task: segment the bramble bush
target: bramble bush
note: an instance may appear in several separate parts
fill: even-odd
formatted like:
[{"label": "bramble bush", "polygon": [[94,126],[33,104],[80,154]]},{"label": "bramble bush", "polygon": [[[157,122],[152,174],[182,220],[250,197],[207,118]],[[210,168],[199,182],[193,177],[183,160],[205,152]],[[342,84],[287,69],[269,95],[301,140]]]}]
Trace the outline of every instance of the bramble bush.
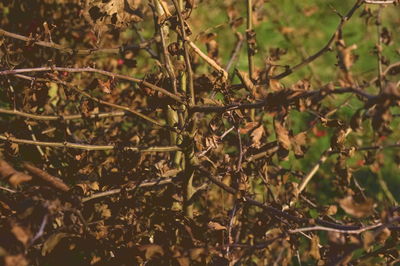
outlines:
[{"label": "bramble bush", "polygon": [[223,0],[148,0],[8,0],[0,2],[0,118],[0,254],[3,265],[261,265],[316,264],[320,265],[395,264],[399,262],[399,233],[400,210],[398,206],[400,148],[398,126],[400,91],[399,1],[393,0],[313,1]]}]

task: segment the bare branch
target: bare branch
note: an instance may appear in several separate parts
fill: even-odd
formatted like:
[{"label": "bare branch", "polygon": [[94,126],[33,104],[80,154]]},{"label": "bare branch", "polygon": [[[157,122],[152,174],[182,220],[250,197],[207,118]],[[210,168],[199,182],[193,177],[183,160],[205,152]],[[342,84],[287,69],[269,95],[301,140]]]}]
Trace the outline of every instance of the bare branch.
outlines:
[{"label": "bare branch", "polygon": [[[115,145],[100,145],[80,144],[68,142],[51,142],[35,141],[24,139],[20,139],[12,137],[8,137],[0,134],[0,140],[20,144],[36,145],[49,147],[62,148],[68,148],[84,150],[91,151],[100,151],[118,149],[119,147]],[[172,152],[179,151],[182,149],[177,146],[164,146],[156,147],[158,146],[150,147],[131,147],[125,146],[127,147],[121,147],[122,150],[126,150],[138,152]]]},{"label": "bare branch", "polygon": [[[137,185],[126,189],[126,191],[131,191],[139,187],[141,188],[145,187],[149,187],[168,184],[173,183],[173,178],[160,178],[162,179],[152,180],[148,180],[144,181]],[[111,196],[117,194],[118,194],[123,190],[121,189],[113,189],[111,190],[110,190],[94,194],[88,197],[82,199],[83,204],[84,203],[91,200],[97,199],[103,197]]]},{"label": "bare branch", "polygon": [[15,39],[23,41],[31,44],[49,48],[57,49],[61,52],[71,54],[82,55],[99,54],[97,53],[110,54],[118,54],[122,52],[127,50],[144,49],[151,45],[157,38],[153,38],[136,45],[122,46],[114,48],[103,48],[81,49],[76,49],[65,47],[59,44],[53,42],[39,41],[32,38],[17,34],[9,32],[3,29],[0,29],[0,36],[4,36]]},{"label": "bare branch", "polygon": [[14,115],[36,120],[48,121],[67,120],[73,120],[89,118],[103,118],[116,117],[125,116],[129,113],[125,111],[106,112],[91,114],[87,116],[87,117],[81,114],[71,115],[40,115],[32,114],[16,110],[12,110],[1,108],[0,109],[0,113],[3,114]]},{"label": "bare branch", "polygon": [[367,231],[378,228],[383,225],[381,224],[383,223],[379,223],[372,225],[353,230],[345,230],[332,228],[328,227],[320,226],[316,226],[301,228],[290,230],[289,231],[290,234],[292,234],[310,231],[327,231],[340,233],[353,234],[360,234],[366,231]]},{"label": "bare branch", "polygon": [[170,92],[165,89],[159,87],[144,80],[128,76],[114,73],[102,70],[89,67],[83,68],[76,68],[60,67],[55,66],[51,67],[46,67],[30,68],[20,69],[6,70],[0,71],[0,76],[20,74],[21,73],[47,72],[52,72],[56,71],[74,73],[80,73],[84,72],[95,73],[132,82],[149,87],[149,88],[162,93],[167,96],[176,101],[183,104],[184,102],[181,97]]},{"label": "bare branch", "polygon": [[221,73],[224,81],[226,81],[228,78],[228,73],[211,58],[201,51],[193,42],[189,40],[188,42],[191,48],[204,60],[213,68],[219,73]]},{"label": "bare branch", "polygon": [[353,15],[358,8],[362,6],[364,0],[357,0],[355,4],[348,12],[345,16],[341,17],[341,19],[338,26],[337,26],[336,30],[332,35],[331,37],[325,45],[325,46],[315,53],[296,65],[292,67],[288,67],[285,71],[277,75],[268,78],[271,79],[281,79],[291,74],[295,71],[308,64],[312,62],[327,52],[331,50],[331,46],[332,44],[335,40],[338,32],[341,31],[344,26],[347,22]]}]

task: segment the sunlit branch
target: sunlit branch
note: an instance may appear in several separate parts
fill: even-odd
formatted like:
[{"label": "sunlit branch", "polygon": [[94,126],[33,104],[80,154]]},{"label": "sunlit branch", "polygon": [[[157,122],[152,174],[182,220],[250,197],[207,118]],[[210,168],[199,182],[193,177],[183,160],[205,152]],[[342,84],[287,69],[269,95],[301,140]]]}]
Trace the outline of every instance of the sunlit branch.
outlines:
[{"label": "sunlit branch", "polygon": [[179,151],[182,149],[177,146],[163,146],[157,147],[159,146],[149,147],[131,147],[127,146],[123,147],[119,147],[118,145],[98,145],[82,144],[67,142],[52,142],[36,141],[5,136],[6,135],[0,135],[0,140],[13,143],[20,144],[36,145],[41,146],[59,148],[67,148],[84,150],[91,151],[101,151],[119,149],[128,151],[143,152],[141,153],[152,152],[172,152]]},{"label": "sunlit branch", "polygon": [[19,116],[35,120],[49,121],[66,120],[70,120],[85,119],[90,118],[94,119],[99,118],[103,118],[116,117],[125,116],[129,113],[124,111],[109,112],[105,112],[94,114],[90,114],[87,116],[81,115],[83,114],[69,115],[40,115],[28,113],[16,110],[12,110],[1,108],[0,109],[0,113],[2,114],[6,114],[10,115]]}]

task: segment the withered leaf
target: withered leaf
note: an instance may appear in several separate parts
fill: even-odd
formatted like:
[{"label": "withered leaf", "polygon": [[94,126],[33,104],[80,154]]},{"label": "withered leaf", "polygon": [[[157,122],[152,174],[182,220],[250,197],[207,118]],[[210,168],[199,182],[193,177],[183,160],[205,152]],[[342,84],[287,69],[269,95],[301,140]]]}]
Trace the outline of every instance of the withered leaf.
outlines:
[{"label": "withered leaf", "polygon": [[374,210],[374,203],[372,199],[368,199],[363,202],[356,202],[352,196],[348,196],[344,198],[339,200],[339,204],[342,209],[348,214],[358,218],[366,217],[372,215]]},{"label": "withered leaf", "polygon": [[260,126],[253,130],[253,132],[251,134],[252,140],[252,144],[251,146],[256,148],[260,148],[261,144],[261,139],[265,131],[263,125],[260,125]]},{"label": "withered leaf", "polygon": [[259,125],[259,123],[257,122],[247,122],[244,126],[239,129],[239,133],[242,134],[246,134],[248,133]]},{"label": "withered leaf", "polygon": [[13,224],[12,227],[11,231],[20,242],[23,243],[24,246],[27,246],[28,243],[32,236],[31,237],[31,233],[28,228],[23,228],[23,227],[17,224]]},{"label": "withered leaf", "polygon": [[58,244],[62,239],[68,236],[70,236],[66,233],[56,233],[47,238],[47,239],[44,243],[41,252],[42,256],[44,256],[52,252],[52,251]]},{"label": "withered leaf", "polygon": [[279,120],[275,119],[274,122],[275,132],[279,143],[284,149],[289,150],[291,145],[291,141],[290,139],[289,132],[283,125]]},{"label": "withered leaf", "polygon": [[154,244],[150,244],[148,245],[144,245],[139,247],[139,250],[144,251],[146,259],[151,259],[158,256],[162,256],[164,255],[164,251],[162,247],[159,245]]},{"label": "withered leaf", "polygon": [[9,256],[5,256],[4,259],[4,265],[7,266],[25,266],[29,265],[28,261],[26,259],[23,255],[24,254],[17,254],[19,255]]},{"label": "withered leaf", "polygon": [[212,230],[217,230],[215,231],[223,230],[227,230],[227,228],[219,223],[217,222],[210,221],[208,224],[208,228]]},{"label": "withered leaf", "polygon": [[321,257],[319,249],[319,237],[317,235],[313,235],[311,240],[310,251],[309,253],[311,257],[312,257],[317,260],[319,260]]},{"label": "withered leaf", "polygon": [[291,138],[291,143],[295,156],[299,157],[304,155],[304,152],[305,146],[307,142],[307,132],[301,132]]}]

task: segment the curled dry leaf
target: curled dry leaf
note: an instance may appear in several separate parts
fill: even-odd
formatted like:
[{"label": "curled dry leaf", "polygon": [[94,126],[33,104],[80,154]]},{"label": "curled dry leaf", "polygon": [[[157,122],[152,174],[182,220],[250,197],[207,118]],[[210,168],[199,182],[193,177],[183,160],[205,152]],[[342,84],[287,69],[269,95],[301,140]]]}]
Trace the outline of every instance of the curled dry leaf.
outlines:
[{"label": "curled dry leaf", "polygon": [[210,221],[208,224],[208,228],[212,230],[217,230],[215,231],[223,230],[227,230],[227,228],[219,223],[217,222]]},{"label": "curled dry leaf", "polygon": [[260,126],[253,130],[253,132],[251,134],[252,140],[252,144],[251,146],[256,148],[260,148],[261,144],[261,139],[264,133],[265,133],[263,125],[260,125]]},{"label": "curled dry leaf", "polygon": [[30,231],[26,228],[24,228],[17,224],[13,224],[12,227],[11,231],[20,242],[25,246],[27,246],[32,236]]},{"label": "curled dry leaf", "polygon": [[4,259],[4,266],[25,266],[29,265],[28,261],[26,259],[22,254],[17,254],[19,255],[9,256],[5,256]]},{"label": "curled dry leaf", "polygon": [[340,200],[339,199],[339,204],[342,209],[348,214],[358,218],[366,217],[373,214],[374,207],[374,203],[372,199],[368,199],[363,202],[360,203],[356,202],[352,196],[348,196],[344,198]]},{"label": "curled dry leaf", "polygon": [[317,235],[313,235],[311,241],[310,249],[309,254],[311,257],[317,260],[319,260],[321,257],[319,249],[319,237]]},{"label": "curled dry leaf", "polygon": [[20,184],[31,180],[33,178],[30,176],[25,174],[25,173],[17,171],[9,164],[5,161],[4,160],[0,160],[0,180],[8,178],[8,182],[14,187],[16,187],[20,185]]},{"label": "curled dry leaf", "polygon": [[139,247],[139,251],[140,250],[145,252],[145,258],[148,260],[158,256],[162,256],[164,255],[164,251],[162,247],[160,245],[150,244],[148,245],[144,245]]},{"label": "curled dry leaf", "polygon": [[66,233],[56,233],[47,238],[47,239],[43,245],[41,252],[42,256],[44,256],[52,252],[52,251],[58,244],[62,239],[68,236],[68,234]]}]

